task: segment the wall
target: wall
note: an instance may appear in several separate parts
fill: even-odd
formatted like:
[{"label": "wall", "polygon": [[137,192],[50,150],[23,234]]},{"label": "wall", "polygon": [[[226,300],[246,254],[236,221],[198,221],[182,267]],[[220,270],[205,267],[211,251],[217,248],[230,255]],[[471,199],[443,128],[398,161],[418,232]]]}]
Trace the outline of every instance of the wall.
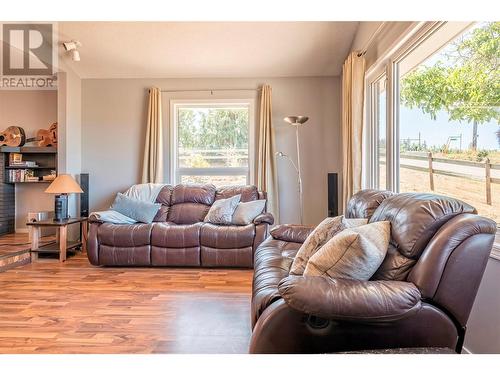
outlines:
[{"label": "wall", "polygon": [[[313,77],[307,78],[197,79],[87,79],[82,81],[82,172],[90,172],[90,210],[99,210],[108,208],[116,192],[125,190],[129,186],[140,181],[144,143],[147,97],[147,88],[152,86],[177,90],[211,88],[255,88],[267,82],[273,87],[273,118],[276,135],[276,148],[296,158],[294,129],[281,120],[287,115],[300,114],[309,116],[310,120],[301,130],[301,147],[303,171],[305,210],[304,215],[306,223],[319,223],[327,214],[327,172],[340,172],[341,165],[340,144],[340,80],[336,77]],[[299,213],[297,184],[294,170],[283,160],[278,160],[278,168],[281,222],[299,222]],[[166,152],[168,156],[169,99],[197,98],[202,99],[209,97],[207,93],[164,93],[163,119],[164,118]],[[249,97],[258,99],[255,91],[229,91],[214,94],[227,99]],[[168,180],[168,160],[165,161],[165,175]]]},{"label": "wall", "polygon": [[[24,128],[27,137],[35,137],[37,129],[46,128],[57,120],[57,91],[41,90],[15,90],[9,91],[3,89],[0,93],[0,129],[4,129],[9,126],[15,125]],[[16,231],[27,231],[25,223],[29,212],[48,211],[53,211],[53,197],[43,191],[49,186],[46,184],[16,184],[15,188],[16,192],[16,220],[15,218]]]}]

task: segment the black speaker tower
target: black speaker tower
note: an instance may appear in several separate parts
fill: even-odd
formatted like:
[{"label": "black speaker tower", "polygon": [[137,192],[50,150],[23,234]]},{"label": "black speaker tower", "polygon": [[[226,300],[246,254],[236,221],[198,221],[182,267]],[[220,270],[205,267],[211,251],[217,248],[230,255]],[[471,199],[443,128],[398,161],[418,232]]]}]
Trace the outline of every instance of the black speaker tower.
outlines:
[{"label": "black speaker tower", "polygon": [[87,173],[84,173],[80,174],[80,186],[83,191],[83,192],[80,196],[80,216],[83,217],[88,217],[89,213],[89,174]]},{"label": "black speaker tower", "polygon": [[338,173],[328,173],[328,216],[331,217],[338,216]]}]

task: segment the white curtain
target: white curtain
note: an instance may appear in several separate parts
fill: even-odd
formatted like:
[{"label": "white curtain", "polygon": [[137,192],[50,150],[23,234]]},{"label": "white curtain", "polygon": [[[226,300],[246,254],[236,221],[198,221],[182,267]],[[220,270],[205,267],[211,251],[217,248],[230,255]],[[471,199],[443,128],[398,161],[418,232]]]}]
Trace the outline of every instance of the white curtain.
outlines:
[{"label": "white curtain", "polygon": [[277,175],[276,171],[275,150],[274,130],[272,124],[272,91],[271,86],[266,84],[262,88],[261,93],[260,110],[259,133],[258,165],[257,182],[257,186],[259,190],[267,192],[267,210],[272,213],[275,219],[275,223],[279,223],[279,210],[278,187]]},{"label": "white curtain", "polygon": [[142,183],[163,183],[163,150],[162,127],[161,93],[159,88],[151,88],[149,91],[149,98],[146,137],[143,164]]},{"label": "white curtain", "polygon": [[346,207],[347,202],[352,195],[361,189],[362,169],[362,142],[364,107],[364,88],[365,60],[364,56],[358,56],[358,52],[352,52],[345,61],[343,66],[342,85],[342,144],[343,166],[343,199],[342,204],[344,212]]}]

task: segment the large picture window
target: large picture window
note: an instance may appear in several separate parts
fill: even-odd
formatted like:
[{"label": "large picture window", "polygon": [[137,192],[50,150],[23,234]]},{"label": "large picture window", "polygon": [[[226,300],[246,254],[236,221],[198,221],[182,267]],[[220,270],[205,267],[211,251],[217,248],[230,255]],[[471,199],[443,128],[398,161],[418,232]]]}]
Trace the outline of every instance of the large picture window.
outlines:
[{"label": "large picture window", "polygon": [[173,116],[172,139],[172,154],[171,171],[173,183],[211,183],[217,186],[228,185],[239,185],[251,183],[251,151],[253,128],[253,103],[249,101],[234,102],[228,101],[172,102],[171,108]]},{"label": "large picture window", "polygon": [[[387,182],[387,188],[399,192],[431,192],[451,196],[465,201],[477,208],[479,214],[500,222],[500,22],[470,23],[428,23],[383,61],[382,65],[367,74],[367,102],[371,157],[368,163],[369,187],[384,188],[384,178]],[[383,86],[380,72],[388,72],[387,84]],[[385,98],[387,98],[387,116],[381,116]],[[386,142],[380,136],[387,133]]]}]

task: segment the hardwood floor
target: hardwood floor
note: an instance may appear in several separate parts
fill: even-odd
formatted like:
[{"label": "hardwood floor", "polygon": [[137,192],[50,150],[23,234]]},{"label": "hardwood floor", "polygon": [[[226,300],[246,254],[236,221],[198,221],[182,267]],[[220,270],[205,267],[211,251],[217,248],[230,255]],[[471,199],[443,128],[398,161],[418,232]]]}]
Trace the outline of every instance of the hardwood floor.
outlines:
[{"label": "hardwood floor", "polygon": [[84,255],[79,254],[62,264],[55,260],[42,260],[0,273],[0,353],[247,353],[250,334],[250,301],[252,270],[157,268],[103,268],[91,266]]}]

